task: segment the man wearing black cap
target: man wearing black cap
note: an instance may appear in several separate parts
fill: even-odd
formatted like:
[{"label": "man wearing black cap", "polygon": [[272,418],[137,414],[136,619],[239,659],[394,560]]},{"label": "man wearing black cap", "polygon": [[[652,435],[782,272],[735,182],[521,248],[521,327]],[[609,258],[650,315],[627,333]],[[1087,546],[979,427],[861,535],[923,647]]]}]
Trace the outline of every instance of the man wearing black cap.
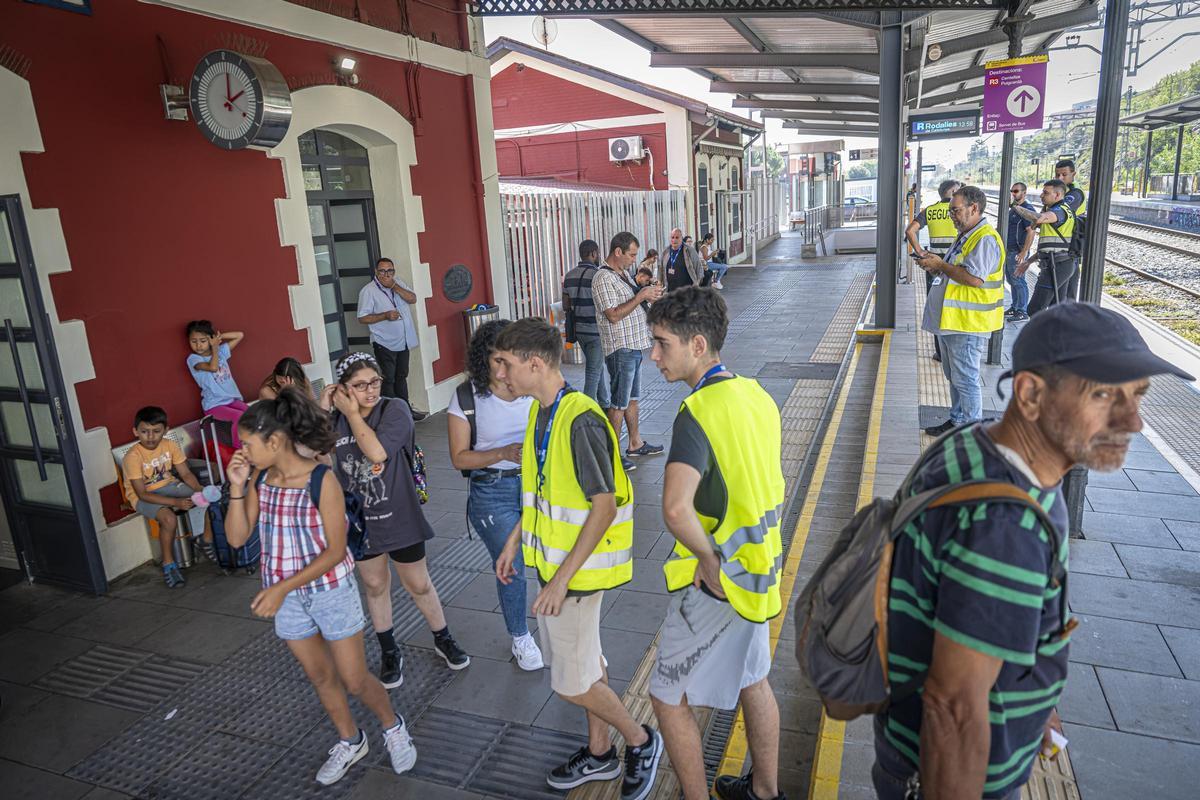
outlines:
[{"label": "man wearing black cap", "polygon": [[925,461],[908,489],[913,493],[976,479],[1008,482],[1025,491],[1048,511],[1057,531],[1043,531],[1030,511],[1010,502],[928,509],[895,540],[888,615],[888,668],[894,682],[923,686],[923,692],[900,695],[876,718],[874,784],[881,800],[898,800],[919,783],[920,796],[927,798],[1018,798],[1036,757],[1050,743],[1050,729],[1059,729],[1056,707],[1066,681],[1071,620],[1066,605],[1067,508],[1062,495],[1062,478],[1076,464],[1104,472],[1121,467],[1134,434],[1142,428],[1138,407],[1153,375],[1170,373],[1192,381],[1192,376],[1151,353],[1133,326],[1118,314],[1089,303],[1059,304],[1031,318],[1012,348],[1012,396],[1002,420],[989,426],[975,425],[956,432]]}]

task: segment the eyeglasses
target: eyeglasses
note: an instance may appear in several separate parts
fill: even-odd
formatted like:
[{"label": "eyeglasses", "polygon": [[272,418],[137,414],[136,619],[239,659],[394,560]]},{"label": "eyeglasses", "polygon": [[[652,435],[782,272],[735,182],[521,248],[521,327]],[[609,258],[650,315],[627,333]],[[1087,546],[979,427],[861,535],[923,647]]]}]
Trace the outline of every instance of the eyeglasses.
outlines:
[{"label": "eyeglasses", "polygon": [[1016,194],[1020,193],[1020,190],[1018,189],[1011,189],[1009,193]]},{"label": "eyeglasses", "polygon": [[349,384],[350,388],[360,392],[363,392],[380,388],[382,384],[382,379],[378,377],[370,381],[365,381]]},{"label": "eyeglasses", "polygon": [[396,272],[395,269],[377,269],[376,274],[383,277],[393,276]]}]

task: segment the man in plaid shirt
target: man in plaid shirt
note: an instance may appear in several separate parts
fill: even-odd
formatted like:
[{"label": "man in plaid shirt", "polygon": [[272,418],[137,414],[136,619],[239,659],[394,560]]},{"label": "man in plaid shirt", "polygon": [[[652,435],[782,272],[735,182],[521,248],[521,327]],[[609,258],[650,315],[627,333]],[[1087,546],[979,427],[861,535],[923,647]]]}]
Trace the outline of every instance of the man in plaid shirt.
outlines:
[{"label": "man in plaid shirt", "polygon": [[639,289],[628,274],[629,267],[636,262],[639,246],[638,240],[630,232],[621,232],[612,237],[608,255],[593,278],[592,289],[597,322],[611,384],[611,406],[606,412],[619,439],[623,418],[629,429],[628,447],[622,459],[626,471],[636,468],[629,457],[662,454],[662,445],[653,445],[641,439],[638,426],[638,401],[640,393],[640,374],[643,352],[653,346],[646,315],[648,304],[662,297],[662,287],[654,284]]}]

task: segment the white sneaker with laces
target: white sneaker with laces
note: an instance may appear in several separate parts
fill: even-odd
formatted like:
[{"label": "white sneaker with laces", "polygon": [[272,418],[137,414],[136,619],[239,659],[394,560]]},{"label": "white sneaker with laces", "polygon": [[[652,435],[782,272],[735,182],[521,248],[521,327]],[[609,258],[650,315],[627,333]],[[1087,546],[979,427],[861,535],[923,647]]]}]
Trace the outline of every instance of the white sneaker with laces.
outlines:
[{"label": "white sneaker with laces", "polygon": [[535,671],[543,669],[545,665],[540,649],[531,635],[527,633],[523,636],[513,638],[512,652],[516,658],[518,666],[524,671]]},{"label": "white sneaker with laces", "polygon": [[316,776],[317,783],[327,786],[331,785],[343,778],[352,766],[367,755],[369,751],[368,739],[360,729],[361,741],[357,744],[353,744],[340,739],[329,751],[329,757],[319,770]]},{"label": "white sneaker with laces", "polygon": [[715,288],[719,290],[724,288],[723,287],[721,280],[717,280],[712,283],[713,288]]},{"label": "white sneaker with laces", "polygon": [[383,735],[385,746],[388,752],[393,770],[397,774],[401,774],[409,770],[414,766],[417,759],[417,751],[402,718],[397,725],[384,731]]}]

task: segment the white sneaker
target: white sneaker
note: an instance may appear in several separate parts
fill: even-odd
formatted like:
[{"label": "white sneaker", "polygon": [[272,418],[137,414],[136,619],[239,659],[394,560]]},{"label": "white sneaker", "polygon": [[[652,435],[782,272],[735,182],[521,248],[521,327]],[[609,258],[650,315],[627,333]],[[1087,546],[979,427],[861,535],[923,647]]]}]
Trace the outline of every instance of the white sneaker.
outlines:
[{"label": "white sneaker", "polygon": [[542,654],[538,646],[530,634],[526,634],[522,636],[513,638],[512,653],[516,658],[518,666],[524,671],[536,671],[544,668],[544,662]]},{"label": "white sneaker", "polygon": [[316,776],[317,782],[326,786],[331,785],[343,778],[352,766],[367,755],[369,751],[368,739],[360,729],[361,741],[357,744],[352,744],[340,739],[329,751],[329,757],[319,770]]},{"label": "white sneaker", "polygon": [[713,288],[715,288],[719,290],[724,288],[723,287],[721,280],[717,280],[712,283]]},{"label": "white sneaker", "polygon": [[402,718],[397,725],[383,732],[385,746],[388,751],[392,767],[396,774],[401,774],[411,769],[415,764],[417,757],[417,751],[408,732],[404,722]]}]

